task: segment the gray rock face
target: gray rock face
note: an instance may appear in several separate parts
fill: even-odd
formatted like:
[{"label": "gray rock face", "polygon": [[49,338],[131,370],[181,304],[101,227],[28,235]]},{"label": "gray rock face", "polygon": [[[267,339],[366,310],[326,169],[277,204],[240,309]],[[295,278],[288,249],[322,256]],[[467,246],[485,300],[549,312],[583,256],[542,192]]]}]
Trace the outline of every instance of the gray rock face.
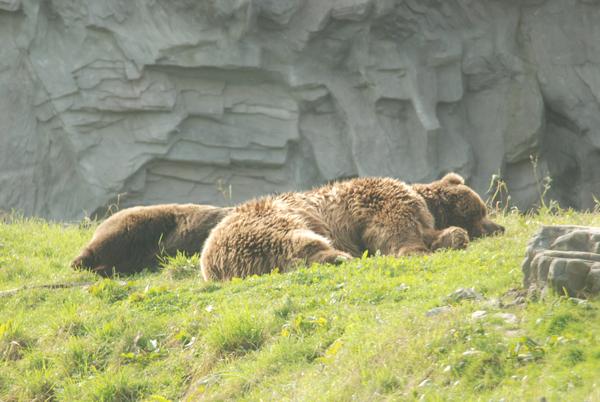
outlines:
[{"label": "gray rock face", "polygon": [[[448,171],[458,171],[483,195],[493,174],[502,173],[514,201],[523,208],[539,200],[538,181],[548,174],[554,179],[550,196],[564,204],[584,209],[593,206],[592,193],[600,194],[600,29],[600,4],[594,1],[572,0],[521,1],[313,0],[131,0],[0,0],[0,208],[53,218],[75,219],[115,202],[122,206],[172,202],[227,204],[270,192],[303,189],[338,177],[358,175],[388,175],[411,181],[429,181]],[[536,172],[531,168],[530,155],[539,156]]]},{"label": "gray rock face", "polygon": [[531,292],[544,291],[551,288],[561,294],[566,293],[570,296],[580,297],[600,293],[600,228],[577,226],[544,226],[529,242],[522,268],[524,275],[524,284]]}]

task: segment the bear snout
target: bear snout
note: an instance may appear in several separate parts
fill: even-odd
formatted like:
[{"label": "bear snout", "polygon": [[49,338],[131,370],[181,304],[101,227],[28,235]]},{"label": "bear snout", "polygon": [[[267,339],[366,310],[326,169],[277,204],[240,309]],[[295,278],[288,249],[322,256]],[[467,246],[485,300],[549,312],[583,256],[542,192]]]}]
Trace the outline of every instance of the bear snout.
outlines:
[{"label": "bear snout", "polygon": [[498,235],[502,234],[505,232],[505,228],[503,226],[496,223],[490,220],[486,219],[484,219],[482,223],[483,231],[483,236]]},{"label": "bear snout", "polygon": [[70,265],[72,269],[78,270],[85,269],[89,270],[93,268],[95,263],[95,259],[93,253],[88,249],[84,249],[79,256],[72,261]]}]

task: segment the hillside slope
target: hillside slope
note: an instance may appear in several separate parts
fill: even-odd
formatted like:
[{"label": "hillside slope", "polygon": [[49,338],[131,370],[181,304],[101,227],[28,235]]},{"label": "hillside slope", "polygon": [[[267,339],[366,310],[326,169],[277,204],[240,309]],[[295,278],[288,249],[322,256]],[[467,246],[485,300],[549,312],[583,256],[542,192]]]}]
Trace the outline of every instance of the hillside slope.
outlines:
[{"label": "hillside slope", "polygon": [[[519,303],[513,290],[521,285],[520,265],[528,238],[543,223],[600,225],[600,215],[568,212],[530,216],[512,214],[496,217],[508,229],[505,236],[476,241],[465,251],[440,252],[430,256],[398,259],[382,257],[356,259],[342,266],[315,266],[297,271],[223,283],[204,283],[197,273],[197,257],[168,259],[164,271],[115,280],[100,280],[92,274],[70,271],[68,263],[91,235],[94,229],[19,218],[0,225],[0,290],[47,284],[93,282],[89,285],[66,288],[29,288],[0,296],[0,400],[141,400],[158,401],[186,399],[297,400],[501,400],[600,400],[600,339],[599,300],[582,303],[556,296],[542,302]],[[475,288],[485,299],[454,301],[445,299],[458,288]]]}]

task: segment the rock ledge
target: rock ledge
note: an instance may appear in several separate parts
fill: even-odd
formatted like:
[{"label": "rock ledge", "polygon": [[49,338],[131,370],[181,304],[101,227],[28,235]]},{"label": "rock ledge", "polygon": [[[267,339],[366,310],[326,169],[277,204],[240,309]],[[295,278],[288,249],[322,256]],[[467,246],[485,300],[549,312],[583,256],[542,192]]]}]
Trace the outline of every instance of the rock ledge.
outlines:
[{"label": "rock ledge", "polygon": [[574,226],[564,226],[543,226],[537,234],[529,242],[526,253],[526,257],[522,265],[522,269],[524,276],[524,286],[529,289],[530,293],[545,292],[549,289],[574,297],[588,297],[600,293],[600,228],[596,227]]}]

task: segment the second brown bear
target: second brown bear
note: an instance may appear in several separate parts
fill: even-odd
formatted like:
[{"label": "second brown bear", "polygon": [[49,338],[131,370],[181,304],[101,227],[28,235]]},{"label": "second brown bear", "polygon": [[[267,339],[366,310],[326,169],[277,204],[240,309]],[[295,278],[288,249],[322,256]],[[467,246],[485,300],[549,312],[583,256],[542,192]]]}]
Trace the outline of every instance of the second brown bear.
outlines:
[{"label": "second brown bear", "polygon": [[208,205],[184,204],[163,204],[159,205],[132,207],[118,212],[99,225],[90,241],[70,264],[73,268],[90,270],[104,276],[110,276],[115,273],[128,274],[139,272],[145,268],[154,268],[158,265],[160,256],[166,255],[173,256],[177,251],[192,254],[200,251],[212,228],[230,212],[232,208],[221,208]]},{"label": "second brown bear", "polygon": [[201,256],[201,268],[205,280],[221,280],[268,273],[277,268],[284,271],[298,264],[335,263],[362,255],[365,249],[371,254],[379,250],[382,254],[399,256],[429,253],[440,248],[465,248],[471,238],[504,231],[502,227],[488,219],[486,206],[478,195],[466,185],[459,175],[451,173],[440,180],[427,184],[409,185],[393,178],[359,178],[333,183],[310,191],[269,196],[247,202],[237,207],[214,228],[206,241]]}]

